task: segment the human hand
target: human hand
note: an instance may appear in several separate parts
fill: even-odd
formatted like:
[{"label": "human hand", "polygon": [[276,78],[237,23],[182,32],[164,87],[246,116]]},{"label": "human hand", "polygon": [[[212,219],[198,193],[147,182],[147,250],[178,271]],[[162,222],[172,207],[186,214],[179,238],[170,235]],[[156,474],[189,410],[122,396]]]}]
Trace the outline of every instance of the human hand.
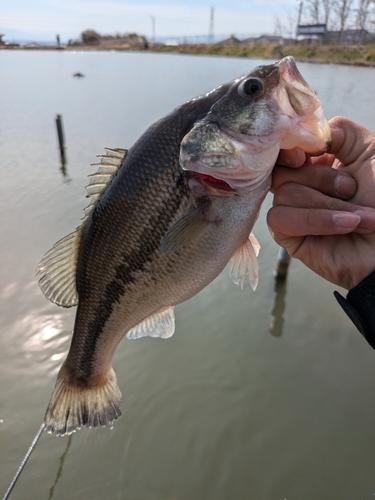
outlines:
[{"label": "human hand", "polygon": [[305,154],[299,149],[281,152],[278,164],[290,166],[275,166],[271,191],[274,193],[274,203],[267,216],[268,225],[277,243],[286,248],[291,256],[300,260],[312,270],[327,280],[347,289],[353,288],[375,269],[375,134],[349,120],[342,117],[336,117],[330,121],[332,136],[332,143],[328,154],[305,161]]}]

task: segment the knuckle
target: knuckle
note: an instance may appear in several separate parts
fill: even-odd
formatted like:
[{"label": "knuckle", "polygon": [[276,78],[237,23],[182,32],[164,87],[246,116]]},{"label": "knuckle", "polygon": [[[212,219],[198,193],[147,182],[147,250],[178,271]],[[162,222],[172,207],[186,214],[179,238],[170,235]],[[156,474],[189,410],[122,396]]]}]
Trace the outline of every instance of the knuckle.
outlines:
[{"label": "knuckle", "polygon": [[317,220],[316,213],[314,209],[308,209],[306,213],[306,218],[307,226],[311,228],[311,227],[315,227]]},{"label": "knuckle", "polygon": [[293,201],[296,197],[299,198],[298,191],[297,193],[298,188],[298,184],[289,181],[282,184],[276,191],[274,197],[274,205],[293,205]]},{"label": "knuckle", "polygon": [[275,232],[279,230],[280,209],[280,207],[273,207],[268,211],[266,219],[268,225],[271,230]]}]

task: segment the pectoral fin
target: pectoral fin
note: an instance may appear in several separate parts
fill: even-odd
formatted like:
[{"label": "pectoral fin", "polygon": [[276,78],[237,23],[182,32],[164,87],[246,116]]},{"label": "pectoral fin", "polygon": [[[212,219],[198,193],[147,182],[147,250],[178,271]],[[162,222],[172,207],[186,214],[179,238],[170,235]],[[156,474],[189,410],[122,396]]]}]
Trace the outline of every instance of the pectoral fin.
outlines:
[{"label": "pectoral fin", "polygon": [[204,202],[196,208],[190,211],[171,227],[161,241],[161,248],[164,253],[170,254],[180,249],[188,244],[192,240],[199,236],[211,226],[213,222],[208,220],[205,216],[205,212],[209,202]]},{"label": "pectoral fin", "polygon": [[248,274],[252,289],[255,291],[258,283],[258,270],[259,268],[257,258],[258,252],[259,254],[260,245],[252,232],[249,237],[237,250],[231,259],[230,268],[230,276],[233,280],[235,284],[240,285],[242,290],[246,275]]},{"label": "pectoral fin", "polygon": [[168,338],[173,335],[175,327],[175,323],[173,307],[169,307],[158,312],[150,316],[127,332],[126,337],[129,339],[136,339],[147,336],[153,337]]},{"label": "pectoral fin", "polygon": [[250,233],[249,238],[250,241],[253,247],[256,257],[260,254],[259,253],[261,246],[257,239],[253,233]]}]

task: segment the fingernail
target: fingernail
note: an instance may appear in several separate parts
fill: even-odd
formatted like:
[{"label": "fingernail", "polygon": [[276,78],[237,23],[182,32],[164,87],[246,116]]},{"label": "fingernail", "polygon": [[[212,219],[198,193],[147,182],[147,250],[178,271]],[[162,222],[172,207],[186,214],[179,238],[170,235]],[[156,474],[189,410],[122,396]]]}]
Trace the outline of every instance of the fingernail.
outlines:
[{"label": "fingernail", "polygon": [[339,213],[335,213],[331,216],[335,224],[340,227],[347,229],[354,229],[360,223],[361,219],[361,218],[358,214],[352,213],[341,212]]},{"label": "fingernail", "polygon": [[351,197],[355,194],[356,188],[356,183],[354,179],[350,176],[346,175],[338,175],[335,180],[334,182],[334,186],[335,190],[338,195],[347,197]]},{"label": "fingernail", "polygon": [[360,216],[361,220],[359,226],[360,227],[366,229],[374,229],[375,225],[375,211],[365,210],[358,210],[354,211],[354,214]]}]

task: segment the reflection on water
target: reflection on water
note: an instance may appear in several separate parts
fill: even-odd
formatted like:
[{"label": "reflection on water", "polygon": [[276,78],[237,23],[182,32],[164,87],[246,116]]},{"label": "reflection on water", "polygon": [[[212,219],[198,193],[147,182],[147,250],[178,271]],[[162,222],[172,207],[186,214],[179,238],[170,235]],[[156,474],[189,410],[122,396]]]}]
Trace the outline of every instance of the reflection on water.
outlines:
[{"label": "reflection on water", "polygon": [[[123,396],[123,417],[110,429],[83,430],[66,440],[43,435],[14,490],[12,500],[49,497],[58,500],[125,498],[129,500],[162,499],[190,500],[291,499],[318,500],[370,498],[374,491],[375,356],[337,306],[332,296],[333,287],[314,275],[296,261],[288,272],[288,282],[272,284],[277,249],[267,230],[265,215],[272,201],[266,201],[254,231],[262,246],[259,258],[261,278],[256,293],[233,286],[226,271],[196,297],[176,308],[176,333],[168,342],[151,339],[122,342],[115,353],[114,367]],[[9,78],[0,78],[0,163],[1,171],[0,224],[0,354],[0,465],[2,486],[9,484],[44,414],[60,365],[68,350],[75,313],[74,309],[62,309],[47,301],[38,288],[35,270],[44,253],[78,225],[86,204],[84,187],[96,156],[105,147],[129,147],[150,124],[181,103],[261,64],[261,60],[156,54],[41,51],[0,51],[0,68]],[[300,63],[301,72],[318,93],[328,117],[341,113],[375,130],[375,100],[368,90],[374,87],[374,69]],[[64,118],[67,151],[62,159],[56,152],[56,128],[54,120],[59,112]],[[79,68],[87,77],[78,81],[70,76]],[[361,81],[363,92],[353,92]],[[272,304],[272,325],[268,315]]]},{"label": "reflection on water", "polygon": [[285,307],[286,285],[288,271],[291,259],[286,249],[280,246],[277,258],[276,267],[274,274],[274,303],[271,312],[271,317],[270,332],[272,336],[279,337],[282,335],[284,322],[283,315]]},{"label": "reflection on water", "polygon": [[59,467],[57,471],[54,483],[50,489],[48,500],[52,499],[54,495],[54,491],[57,484],[62,474],[65,458],[69,450],[72,440],[73,435],[70,435],[67,439],[66,449],[60,458],[59,463]]},{"label": "reflection on water", "polygon": [[65,179],[68,175],[67,170],[66,164],[67,166],[67,161],[66,159],[65,152],[61,152],[60,150],[60,159],[61,165],[60,170],[64,178],[65,176]]},{"label": "reflection on water", "polygon": [[21,334],[27,330],[28,334],[23,343],[23,347],[28,356],[32,355],[33,351],[48,353],[51,360],[59,360],[64,356],[67,343],[71,334],[64,331],[63,320],[63,315],[61,314],[43,316],[42,314],[38,315],[29,315],[16,322],[15,328]]},{"label": "reflection on water", "polygon": [[274,300],[272,309],[270,313],[271,315],[270,329],[269,330],[270,334],[276,337],[280,337],[283,333],[284,320],[283,316],[285,308],[285,304],[287,277],[280,278],[274,277]]}]

